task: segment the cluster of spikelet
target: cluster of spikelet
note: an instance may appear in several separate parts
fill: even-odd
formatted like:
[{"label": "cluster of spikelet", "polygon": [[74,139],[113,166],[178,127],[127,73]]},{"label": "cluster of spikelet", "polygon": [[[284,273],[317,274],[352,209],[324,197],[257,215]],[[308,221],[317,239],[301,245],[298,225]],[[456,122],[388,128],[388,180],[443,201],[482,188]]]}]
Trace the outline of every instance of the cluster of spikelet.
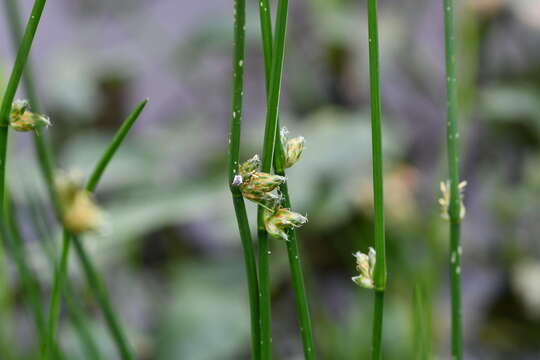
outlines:
[{"label": "cluster of spikelet", "polygon": [[[449,220],[450,196],[450,181],[440,182],[441,197],[438,201],[441,208],[441,215],[444,220]],[[463,219],[466,214],[466,209],[464,205],[463,200],[464,195],[463,193],[467,184],[467,181],[461,181],[458,185],[460,204],[460,218]]]},{"label": "cluster of spikelet", "polygon": [[367,255],[359,251],[352,255],[356,258],[356,267],[359,274],[358,276],[352,277],[353,282],[362,287],[370,289],[374,289],[374,279],[373,277],[376,260],[376,253],[374,249],[370,247]]},{"label": "cluster of spikelet", "polygon": [[16,131],[24,132],[33,131],[41,127],[51,125],[50,121],[48,117],[44,115],[31,112],[31,108],[27,100],[16,100],[12,105],[9,120],[9,126]]},{"label": "cluster of spikelet", "polygon": [[[266,173],[260,171],[260,160],[257,154],[239,166],[239,173],[234,180],[233,185],[239,186],[242,193],[245,198],[256,203],[264,208],[264,222],[266,230],[270,235],[288,241],[287,230],[294,228],[298,228],[308,221],[306,217],[282,206],[282,197],[280,193],[274,191],[287,181],[287,177]],[[284,161],[284,166],[288,168],[292,167],[299,159],[304,148],[304,138],[300,136],[290,139],[287,138],[287,131],[284,127],[281,131],[281,142],[283,147]]]}]

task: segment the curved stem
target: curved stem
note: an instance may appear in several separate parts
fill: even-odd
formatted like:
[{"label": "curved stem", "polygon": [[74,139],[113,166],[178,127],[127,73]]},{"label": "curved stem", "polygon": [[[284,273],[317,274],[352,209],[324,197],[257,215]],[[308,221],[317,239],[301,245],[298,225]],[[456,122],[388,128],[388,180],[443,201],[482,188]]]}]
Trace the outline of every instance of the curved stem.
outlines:
[{"label": "curved stem", "polygon": [[243,103],[245,40],[246,5],[245,0],[234,0],[234,50],[232,68],[232,115],[230,121],[228,159],[228,183],[230,187],[242,245],[246,272],[250,307],[251,329],[252,355],[253,359],[260,359],[259,298],[259,286],[253,244],[244,199],[238,186],[233,185],[234,177],[238,175],[241,133],[241,126]]},{"label": "curved stem", "polygon": [[[46,138],[46,133],[39,128],[34,131],[33,138],[39,166],[44,178],[49,195],[56,209],[58,209],[58,204],[54,187],[54,161],[53,156]],[[18,47],[23,37],[22,30],[22,25],[20,19],[20,13],[18,7],[17,0],[5,0],[6,14],[6,18],[9,26],[11,39],[14,47]],[[38,98],[34,81],[33,70],[29,59],[22,76],[22,80],[25,89],[26,95],[32,108],[36,112],[40,112],[40,108]]]},{"label": "curved stem", "polygon": [[115,134],[111,142],[97,163],[88,180],[85,188],[92,193],[94,191],[105,170],[135,122],[139,117],[144,108],[150,100],[146,99],[139,103],[129,116],[124,121],[119,129]]},{"label": "curved stem", "polygon": [[[18,51],[14,66],[9,79],[0,107],[0,204],[4,204],[6,167],[7,156],[8,134],[9,116],[13,100],[19,84],[33,41],[38,26],[47,0],[36,0],[35,2]],[[0,205],[0,216],[3,215],[4,208]]]},{"label": "curved stem", "polygon": [[371,122],[372,134],[373,191],[374,193],[374,238],[376,254],[376,262],[374,272],[374,284],[375,288],[372,345],[372,359],[377,360],[381,359],[382,347],[381,349],[383,325],[384,301],[384,293],[386,285],[386,262],[384,208],[383,169],[382,142],[380,89],[379,58],[377,6],[377,0],[368,0],[368,29],[369,51],[370,79]]},{"label": "curved stem", "polygon": [[454,0],[444,0],[445,47],[447,98],[448,110],[447,127],[447,149],[450,184],[450,203],[448,212],[450,223],[449,227],[450,239],[450,271],[452,307],[452,359],[461,360],[463,356],[462,352],[461,287],[461,247],[460,240],[461,204],[459,186],[459,153],[458,110],[458,97],[456,73],[456,63],[454,17]]}]

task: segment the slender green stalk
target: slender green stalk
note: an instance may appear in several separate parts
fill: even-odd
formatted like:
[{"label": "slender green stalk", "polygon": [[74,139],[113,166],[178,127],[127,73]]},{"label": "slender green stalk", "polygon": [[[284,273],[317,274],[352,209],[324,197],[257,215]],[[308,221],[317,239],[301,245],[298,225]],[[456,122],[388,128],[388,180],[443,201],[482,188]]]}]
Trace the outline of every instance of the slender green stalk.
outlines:
[{"label": "slender green stalk", "polygon": [[[33,41],[46,1],[47,0],[36,0],[35,2],[18,51],[14,66],[9,79],[0,107],[0,204],[4,204],[5,190],[5,185],[7,154],[9,116],[13,100],[19,84]],[[3,214],[4,208],[0,206],[0,216]]]},{"label": "slender green stalk", "polygon": [[[271,74],[269,84],[269,89],[267,99],[267,110],[261,167],[262,171],[267,173],[271,171],[277,132],[279,107],[286,32],[288,11],[288,0],[279,0],[277,7],[275,37],[271,60]],[[271,302],[269,262],[270,247],[269,246],[269,238],[264,225],[264,209],[259,205],[258,215],[259,257],[260,295],[261,329],[261,359],[268,360],[272,358],[271,311]],[[270,11],[267,7],[266,11]]]},{"label": "slender green stalk", "polygon": [[112,141],[96,165],[87,182],[86,189],[91,192],[94,191],[106,168],[110,162],[131,128],[140,115],[149,100],[146,99],[139,103],[136,107],[124,122],[116,133]]},{"label": "slender green stalk", "polygon": [[[114,313],[105,288],[100,282],[92,264],[84,249],[76,236],[64,228],[63,241],[61,260],[56,271],[50,305],[49,315],[48,338],[48,344],[51,344],[56,334],[60,304],[60,296],[67,273],[67,268],[70,244],[72,240],[77,241],[76,248],[86,274],[88,282],[93,289],[104,313],[112,335],[116,341],[123,359],[132,359],[128,344],[122,331],[118,321]],[[123,123],[115,135],[111,143],[107,148],[96,165],[87,182],[85,189],[92,192],[96,187],[104,171],[111,160],[134,123],[138,118],[148,101],[148,99],[144,99],[133,111]],[[45,346],[45,358],[49,358],[49,347]]]},{"label": "slender green stalk", "polygon": [[[58,210],[58,204],[54,187],[54,161],[52,153],[48,145],[47,134],[38,127],[34,132],[33,139],[39,165],[45,181],[49,195],[56,209]],[[6,17],[9,27],[12,45],[17,48],[21,42],[23,36],[20,12],[18,6],[17,0],[4,0],[6,11]],[[35,84],[33,80],[34,78],[32,65],[30,60],[28,60],[22,76],[22,80],[25,89],[26,95],[32,108],[36,112],[40,112],[40,108]]]},{"label": "slender green stalk", "polygon": [[424,318],[424,313],[426,312],[426,308],[424,304],[422,289],[420,284],[416,284],[413,297],[414,299],[414,321],[413,342],[414,346],[413,351],[413,358],[420,360],[427,360],[427,338],[425,332],[426,326],[426,322]]},{"label": "slender green stalk", "polygon": [[259,289],[256,264],[252,238],[244,200],[239,187],[234,185],[234,177],[238,175],[243,101],[245,42],[246,5],[245,0],[234,0],[234,49],[232,69],[233,73],[232,88],[232,114],[230,122],[229,147],[228,181],[232,195],[243,251],[248,287],[251,323],[252,359],[260,359],[259,299]]},{"label": "slender green stalk", "polygon": [[374,208],[374,238],[376,254],[376,263],[374,271],[374,279],[375,291],[373,320],[372,355],[372,360],[380,360],[382,357],[382,337],[384,306],[384,293],[386,285],[387,272],[386,267],[384,211],[383,168],[382,145],[381,114],[380,87],[379,62],[378,28],[377,13],[377,0],[368,0],[368,29],[369,51],[370,79],[371,115],[372,141]]},{"label": "slender green stalk", "polygon": [[54,340],[57,328],[60,308],[60,297],[66,278],[65,273],[67,272],[70,244],[70,233],[64,228],[63,232],[62,247],[60,262],[56,268],[53,284],[53,288],[51,298],[48,322],[48,326],[47,341],[43,353],[45,354],[44,358],[47,359],[50,357],[50,348]]},{"label": "slender green stalk", "polygon": [[[304,350],[305,359],[315,359],[312,329],[308,303],[306,293],[305,286],[295,229],[291,229],[288,234],[289,240],[287,243],[288,256],[297,305],[300,327]],[[271,15],[268,0],[262,0],[259,4],[262,40],[264,59],[267,97],[269,95],[272,63],[272,44],[273,40],[271,24]],[[274,172],[278,175],[285,176],[285,170],[283,165],[284,157],[280,136],[275,136]],[[287,183],[280,185],[280,191],[283,196],[283,206],[287,208],[291,208],[291,203]]]},{"label": "slender green stalk", "polygon": [[458,112],[458,95],[456,73],[456,62],[454,16],[454,0],[443,0],[445,31],[445,46],[447,98],[447,149],[450,184],[449,224],[450,240],[450,272],[451,288],[452,350],[453,359],[461,360],[463,356],[462,352],[461,313],[461,248],[460,239],[461,203],[459,187],[459,151]]}]

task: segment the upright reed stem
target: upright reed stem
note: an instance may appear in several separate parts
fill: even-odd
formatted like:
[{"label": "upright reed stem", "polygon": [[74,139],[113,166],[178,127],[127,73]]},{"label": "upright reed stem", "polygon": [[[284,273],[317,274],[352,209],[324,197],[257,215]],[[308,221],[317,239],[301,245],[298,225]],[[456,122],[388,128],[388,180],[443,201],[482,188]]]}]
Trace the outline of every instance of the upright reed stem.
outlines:
[{"label": "upright reed stem", "polygon": [[232,115],[230,121],[229,146],[228,182],[230,187],[242,245],[246,272],[250,307],[252,354],[253,359],[260,359],[259,297],[259,289],[257,271],[252,238],[244,200],[239,186],[234,185],[234,177],[238,175],[241,131],[241,123],[243,111],[244,64],[245,50],[245,37],[246,7],[245,0],[234,0],[234,48],[232,68],[233,73],[232,86]]},{"label": "upright reed stem", "polygon": [[[70,244],[72,239],[76,241],[76,248],[86,274],[88,281],[94,292],[104,312],[106,321],[117,344],[120,352],[124,360],[132,359],[130,349],[109,301],[105,286],[102,285],[92,264],[77,236],[71,233],[64,227],[62,251],[60,262],[56,271],[54,280],[49,313],[48,341],[47,344],[51,344],[56,334],[60,303],[60,298],[67,273]],[[140,115],[149,100],[145,98],[133,111],[123,123],[95,167],[88,180],[85,189],[91,192],[94,191],[104,171],[131,128]],[[46,358],[49,358],[49,345],[45,349]]]},{"label": "upright reed stem", "polygon": [[[283,64],[288,11],[288,0],[279,0],[277,7],[275,35],[275,40],[272,53],[272,57],[268,96],[267,97],[267,114],[266,118],[261,171],[268,173],[271,171],[278,124],[278,117]],[[271,345],[272,341],[271,328],[271,297],[269,271],[269,258],[270,252],[268,235],[265,229],[264,220],[264,209],[259,205],[258,212],[259,257],[260,287],[261,334],[261,355],[263,360],[268,360],[272,359],[272,349]],[[269,11],[268,7],[265,11]]]},{"label": "upright reed stem", "polygon": [[445,47],[447,98],[447,149],[450,184],[450,202],[448,212],[449,217],[450,249],[451,310],[452,344],[452,355],[454,360],[461,360],[463,356],[462,352],[461,311],[461,243],[460,239],[461,205],[459,186],[459,143],[458,120],[458,97],[456,73],[456,63],[454,17],[454,0],[443,0],[445,31]]},{"label": "upright reed stem", "polygon": [[375,291],[373,321],[372,354],[372,360],[380,360],[382,357],[382,338],[384,303],[384,294],[387,276],[386,267],[385,240],[384,209],[383,170],[382,145],[381,114],[380,87],[379,62],[378,28],[377,13],[377,0],[368,0],[368,30],[369,52],[370,78],[371,116],[372,140],[373,185],[374,197],[374,238],[376,254],[376,263],[374,271],[374,283]]},{"label": "upright reed stem", "polygon": [[36,0],[26,27],[17,55],[14,66],[9,79],[0,107],[0,205],[0,216],[3,216],[4,208],[6,168],[7,164],[7,153],[8,139],[9,119],[12,103],[18,87],[33,41],[38,26],[47,0]]},{"label": "upright reed stem", "polygon": [[[49,195],[54,207],[58,210],[58,205],[54,187],[54,161],[53,156],[47,141],[47,134],[38,127],[33,133],[34,145],[38,159],[38,162],[46,184]],[[6,14],[7,21],[9,25],[11,39],[14,47],[17,49],[23,36],[19,10],[17,0],[5,0]],[[28,61],[23,73],[22,80],[28,100],[34,112],[40,112],[40,108],[34,80],[33,71],[30,61]]]},{"label": "upright reed stem", "polygon": [[[305,359],[314,359],[315,357],[313,342],[313,338],[310,315],[301,263],[295,229],[291,229],[288,234],[289,241],[287,243],[288,255],[296,301],[300,327],[303,344]],[[269,97],[272,65],[272,46],[273,38],[272,34],[270,9],[268,0],[262,0],[259,4],[262,40],[264,61],[267,98]],[[280,136],[275,136],[274,172],[278,175],[285,176],[285,170],[283,165],[284,157],[282,145]],[[291,203],[287,183],[280,185],[280,191],[283,196],[283,206],[286,208],[291,208]]]}]

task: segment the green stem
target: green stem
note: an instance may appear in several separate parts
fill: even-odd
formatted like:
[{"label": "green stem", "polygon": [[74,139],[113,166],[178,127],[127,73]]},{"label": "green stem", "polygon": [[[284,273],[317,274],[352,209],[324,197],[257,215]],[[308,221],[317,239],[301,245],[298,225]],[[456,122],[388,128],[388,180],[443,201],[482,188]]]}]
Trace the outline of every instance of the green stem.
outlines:
[{"label": "green stem", "polygon": [[[269,88],[267,99],[267,112],[264,139],[262,158],[262,171],[268,173],[271,171],[277,132],[279,107],[285,44],[288,10],[288,0],[279,0],[277,7],[275,35],[275,40],[271,60],[271,74],[268,88]],[[265,229],[264,222],[264,209],[259,205],[258,213],[259,255],[260,289],[261,333],[261,354],[263,360],[268,360],[272,358],[271,313],[271,302],[269,262],[269,257],[270,251],[268,234]]]},{"label": "green stem", "polygon": [[448,214],[450,221],[449,229],[450,235],[450,269],[452,308],[451,312],[452,326],[452,359],[461,360],[463,356],[462,352],[461,313],[461,247],[460,240],[461,204],[459,188],[459,156],[458,107],[458,95],[456,73],[456,62],[454,16],[454,5],[453,0],[444,0],[445,46],[447,97],[447,149],[450,183],[450,202]]},{"label": "green stem", "polygon": [[232,114],[230,122],[229,145],[228,181],[232,195],[243,251],[247,279],[250,309],[251,327],[252,355],[253,359],[260,359],[259,299],[259,286],[252,238],[244,200],[239,187],[234,184],[234,178],[238,175],[240,148],[243,101],[244,73],[246,7],[245,0],[234,0],[234,49],[232,69],[233,73],[232,86]]},{"label": "green stem", "polygon": [[[33,41],[46,1],[47,0],[36,0],[26,27],[9,80],[0,107],[0,204],[4,204],[5,190],[5,185],[7,154],[9,116],[13,100],[19,84]],[[3,213],[4,209],[0,206],[0,217]]]},{"label": "green stem", "polygon": [[[77,237],[64,228],[63,248],[62,252],[61,261],[55,275],[53,291],[51,298],[49,317],[49,333],[48,338],[50,342],[56,335],[56,325],[58,321],[58,317],[60,304],[59,298],[67,275],[67,261],[69,254],[69,249],[70,239],[76,240],[77,253],[81,261],[89,283],[95,293],[103,312],[112,335],[124,360],[132,359],[128,344],[122,331],[118,321],[114,313],[105,288],[97,279],[97,273],[94,267]],[[147,98],[139,104],[122,124],[120,128],[96,165],[87,182],[86,189],[91,192],[94,191],[106,168],[112,159],[122,142],[148,102]]]},{"label": "green stem", "polygon": [[384,304],[384,296],[385,292],[381,291],[375,290],[374,301],[373,324],[372,352],[372,360],[378,360],[382,359],[382,330],[383,326]]},{"label": "green stem", "polygon": [[116,133],[113,139],[96,165],[87,182],[86,187],[87,191],[93,192],[102,176],[106,168],[110,162],[131,128],[140,115],[149,100],[146,99],[139,103],[136,107],[124,122]]},{"label": "green stem", "polygon": [[[54,162],[53,156],[48,145],[45,132],[39,128],[34,131],[34,145],[38,159],[39,166],[44,177],[49,195],[53,201],[53,205],[58,209],[58,204],[54,187],[54,170],[53,166]],[[19,8],[16,0],[5,0],[6,16],[10,31],[11,40],[14,47],[18,47],[23,37],[21,19]],[[22,78],[26,94],[32,108],[36,112],[40,112],[40,108],[36,88],[34,82],[33,70],[29,59],[27,64],[23,73]]]},{"label": "green stem", "polygon": [[55,271],[54,280],[49,312],[47,340],[44,349],[44,358],[49,359],[51,355],[50,351],[51,345],[54,341],[56,333],[60,308],[60,296],[65,282],[68,265],[70,242],[70,234],[65,228],[63,232],[62,248],[60,262]]},{"label": "green stem", "polygon": [[[296,302],[303,345],[305,358],[310,360],[315,358],[312,329],[308,303],[306,293],[304,280],[296,235],[294,229],[288,233],[289,239],[287,246],[288,256]],[[271,16],[268,0],[262,0],[259,4],[260,18],[265,70],[265,78],[267,97],[269,96],[271,76],[272,56],[272,39]],[[286,176],[285,170],[283,165],[284,155],[280,136],[275,136],[274,170],[277,175]],[[291,203],[287,183],[283,183],[280,188],[280,191],[283,196],[283,205],[287,208],[291,208]]]},{"label": "green stem", "polygon": [[386,264],[384,209],[383,168],[382,145],[381,112],[380,89],[379,58],[377,8],[377,0],[368,0],[368,30],[370,77],[371,122],[372,134],[373,180],[374,204],[374,238],[376,254],[376,263],[374,271],[375,299],[373,322],[372,349],[372,360],[378,360],[381,358],[382,348],[381,348],[383,324],[384,302],[384,294],[387,275]]}]

